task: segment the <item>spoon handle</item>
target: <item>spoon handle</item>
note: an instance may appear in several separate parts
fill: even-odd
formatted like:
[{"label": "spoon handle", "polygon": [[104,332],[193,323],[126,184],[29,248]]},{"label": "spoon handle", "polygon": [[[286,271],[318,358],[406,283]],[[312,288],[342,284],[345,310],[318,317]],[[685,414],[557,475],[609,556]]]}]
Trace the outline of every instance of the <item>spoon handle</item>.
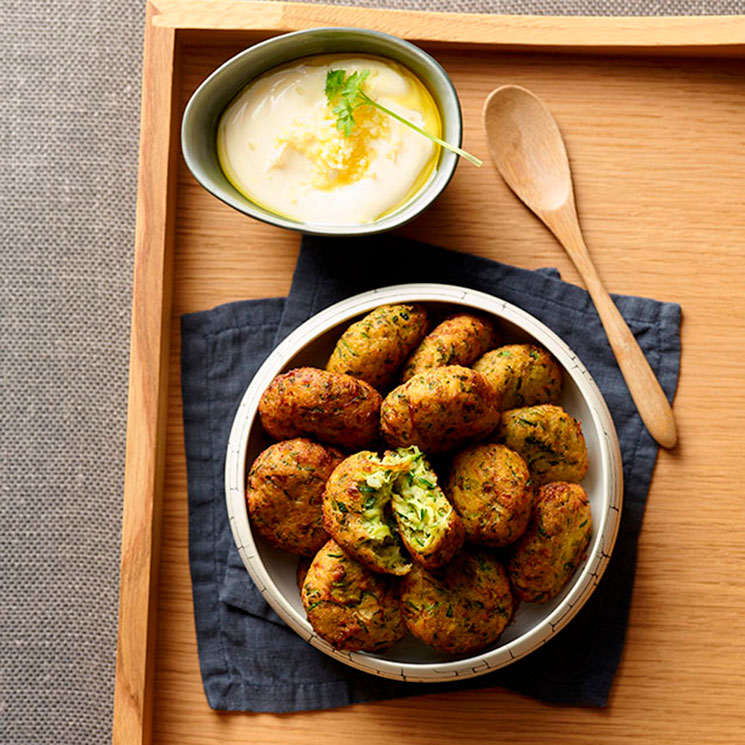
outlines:
[{"label": "spoon handle", "polygon": [[575,215],[567,215],[563,209],[552,214],[540,216],[563,245],[583,279],[596,308],[621,371],[641,418],[651,435],[662,447],[671,448],[677,444],[677,431],[672,409],[652,369],[627,324],[605,288],[588,253]]}]

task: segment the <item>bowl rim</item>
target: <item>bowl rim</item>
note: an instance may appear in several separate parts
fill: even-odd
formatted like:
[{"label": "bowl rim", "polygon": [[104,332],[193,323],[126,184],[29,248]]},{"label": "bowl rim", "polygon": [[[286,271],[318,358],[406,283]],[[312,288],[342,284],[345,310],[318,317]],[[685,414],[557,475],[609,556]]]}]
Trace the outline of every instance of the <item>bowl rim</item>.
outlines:
[{"label": "bowl rim", "polygon": [[[411,283],[385,287],[361,293],[336,303],[314,315],[287,336],[265,360],[246,389],[236,412],[227,445],[225,469],[225,496],[231,531],[247,571],[269,605],[299,636],[324,653],[350,666],[382,677],[412,682],[440,682],[447,679],[474,677],[508,665],[539,647],[564,627],[590,597],[607,567],[618,532],[622,505],[623,479],[620,447],[612,418],[602,394],[584,365],[564,341],[534,316],[496,296],[458,286],[432,283]],[[459,305],[490,314],[518,326],[547,348],[557,359],[578,388],[589,410],[598,435],[603,497],[600,519],[596,523],[584,566],[573,578],[567,595],[549,615],[535,626],[506,644],[472,656],[451,661],[424,663],[403,663],[381,658],[369,653],[337,650],[317,635],[309,624],[282,595],[264,567],[253,539],[245,501],[245,472],[249,434],[257,416],[259,399],[270,382],[299,350],[325,332],[381,305],[395,302],[441,302]]]},{"label": "bowl rim", "polygon": [[[457,91],[447,72],[434,57],[413,43],[391,34],[370,29],[338,26],[323,26],[276,35],[252,45],[224,62],[205,78],[189,98],[182,116],[180,132],[181,152],[191,174],[204,189],[227,205],[248,216],[270,225],[308,234],[323,236],[358,236],[378,234],[396,229],[415,219],[430,207],[452,180],[459,161],[459,156],[441,147],[439,163],[431,177],[413,197],[394,212],[367,224],[342,226],[299,222],[275,213],[266,214],[251,203],[247,205],[216,186],[200,173],[199,160],[187,141],[188,124],[200,102],[227,70],[245,58],[259,54],[264,49],[282,40],[329,33],[360,36],[388,40],[419,57],[444,84],[446,92],[452,99],[455,116],[453,122],[456,146],[462,146],[463,127],[462,110]],[[304,54],[278,63],[277,66],[308,56]],[[251,78],[242,85],[247,85],[255,78]]]}]

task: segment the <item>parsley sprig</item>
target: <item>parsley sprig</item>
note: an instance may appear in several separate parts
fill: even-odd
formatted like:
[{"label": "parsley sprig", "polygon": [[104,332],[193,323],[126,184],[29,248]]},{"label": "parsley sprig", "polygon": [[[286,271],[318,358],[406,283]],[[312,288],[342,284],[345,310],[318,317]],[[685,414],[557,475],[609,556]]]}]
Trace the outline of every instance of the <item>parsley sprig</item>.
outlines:
[{"label": "parsley sprig", "polygon": [[359,107],[367,105],[372,106],[388,115],[439,145],[465,158],[470,162],[479,167],[483,166],[483,161],[462,149],[434,136],[400,116],[386,107],[370,98],[363,90],[363,84],[370,74],[370,70],[357,71],[348,75],[345,70],[328,70],[325,85],[325,92],[328,102],[332,107],[332,113],[337,116],[336,126],[346,137],[350,136],[355,125],[354,113]]}]

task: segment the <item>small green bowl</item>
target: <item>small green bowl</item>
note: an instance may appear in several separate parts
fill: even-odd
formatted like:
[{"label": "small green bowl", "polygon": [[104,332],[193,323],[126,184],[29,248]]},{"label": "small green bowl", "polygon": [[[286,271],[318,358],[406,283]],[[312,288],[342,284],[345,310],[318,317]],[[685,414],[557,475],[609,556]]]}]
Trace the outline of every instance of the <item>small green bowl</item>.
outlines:
[{"label": "small green bowl", "polygon": [[461,146],[462,124],[460,104],[456,91],[446,72],[431,56],[412,44],[385,33],[353,28],[334,27],[305,30],[278,36],[257,44],[233,57],[211,74],[199,87],[188,102],[182,121],[182,151],[187,165],[198,182],[217,198],[244,214],[273,225],[316,235],[368,235],[392,230],[414,219],[430,206],[449,183],[457,164],[457,155],[442,148],[434,174],[416,195],[398,209],[370,223],[348,226],[307,223],[286,218],[257,205],[237,191],[222,172],[217,153],[217,130],[220,117],[233,98],[251,81],[270,69],[293,60],[313,55],[352,52],[390,58],[404,65],[418,76],[430,91],[442,117],[444,141]]}]

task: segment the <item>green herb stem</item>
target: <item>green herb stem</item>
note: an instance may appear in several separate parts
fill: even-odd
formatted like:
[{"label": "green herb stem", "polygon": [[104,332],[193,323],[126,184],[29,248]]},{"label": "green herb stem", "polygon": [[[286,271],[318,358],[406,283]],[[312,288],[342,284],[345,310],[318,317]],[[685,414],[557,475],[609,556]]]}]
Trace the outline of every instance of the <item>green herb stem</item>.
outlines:
[{"label": "green herb stem", "polygon": [[360,90],[359,95],[367,104],[371,105],[439,145],[463,157],[477,167],[483,167],[483,161],[464,150],[441,139],[431,134],[382,105],[372,99]]}]

